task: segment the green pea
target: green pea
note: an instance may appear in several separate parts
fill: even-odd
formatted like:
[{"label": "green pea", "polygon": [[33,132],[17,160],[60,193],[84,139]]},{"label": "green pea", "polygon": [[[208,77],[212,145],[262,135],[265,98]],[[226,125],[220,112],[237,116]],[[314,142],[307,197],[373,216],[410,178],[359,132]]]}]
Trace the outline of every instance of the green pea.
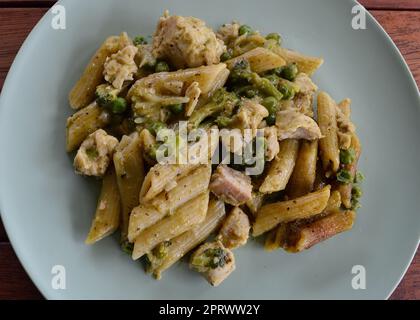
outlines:
[{"label": "green pea", "polygon": [[121,97],[118,97],[112,101],[111,109],[112,113],[117,114],[123,113],[126,109],[127,107],[127,103],[125,99]]},{"label": "green pea", "polygon": [[273,113],[275,114],[277,110],[278,106],[278,102],[274,97],[270,96],[265,98],[264,98],[262,102],[262,105],[267,109],[270,114]]},{"label": "green pea", "polygon": [[354,186],[352,189],[352,196],[355,198],[360,198],[363,194],[362,189],[358,186]]},{"label": "green pea", "polygon": [[355,154],[355,150],[352,148],[348,148],[350,149],[344,150],[345,149],[340,150],[340,163],[345,164],[352,164],[355,159],[356,155]]},{"label": "green pea", "polygon": [[281,77],[290,81],[294,81],[298,73],[298,69],[296,64],[294,62],[283,67],[281,73]]},{"label": "green pea", "polygon": [[155,67],[155,72],[166,72],[170,70],[169,66],[166,62],[162,61],[161,61],[157,62],[157,63]]},{"label": "green pea", "polygon": [[352,182],[352,177],[351,173],[347,170],[346,169],[342,169],[337,173],[337,177],[336,175],[338,181],[345,184],[348,184]]},{"label": "green pea", "polygon": [[183,104],[173,104],[175,105],[170,105],[169,108],[172,113],[176,115],[182,113],[184,109]]},{"label": "green pea", "polygon": [[277,86],[279,82],[279,77],[274,74],[270,74],[263,77],[267,79],[275,86]]},{"label": "green pea", "polygon": [[286,84],[282,84],[279,88],[279,90],[283,95],[283,99],[285,100],[289,100],[293,98],[295,94],[295,93],[294,89],[290,86]]},{"label": "green pea", "polygon": [[253,31],[251,27],[247,25],[241,25],[239,29],[239,35],[243,35],[248,34],[253,32],[251,31]]},{"label": "green pea", "polygon": [[133,43],[135,46],[143,44],[147,44],[147,40],[142,36],[137,36],[133,39]]},{"label": "green pea", "polygon": [[269,126],[275,125],[276,121],[276,114],[274,113],[270,113],[268,117],[265,118],[266,121]]},{"label": "green pea", "polygon": [[276,33],[268,33],[270,34],[266,35],[266,39],[269,40],[274,40],[278,43],[282,42],[281,41],[281,37],[280,34]]}]

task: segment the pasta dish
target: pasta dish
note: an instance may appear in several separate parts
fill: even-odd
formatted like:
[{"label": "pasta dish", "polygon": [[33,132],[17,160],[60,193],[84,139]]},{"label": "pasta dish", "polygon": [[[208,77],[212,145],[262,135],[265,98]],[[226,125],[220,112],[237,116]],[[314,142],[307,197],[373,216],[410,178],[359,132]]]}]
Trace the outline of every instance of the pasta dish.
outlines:
[{"label": "pasta dish", "polygon": [[102,187],[86,244],[92,244],[118,231],[120,235],[121,248],[135,260],[143,261],[147,271],[159,280],[164,272],[186,255],[191,269],[202,274],[211,285],[217,286],[235,270],[235,249],[245,245],[250,237],[265,236],[264,248],[269,252],[280,248],[292,253],[300,252],[353,227],[362,192],[360,186],[363,176],[357,169],[361,146],[351,116],[351,100],[347,98],[337,103],[326,91],[319,91],[311,76],[323,64],[323,59],[302,54],[282,47],[282,37],[277,33],[262,34],[247,25],[236,22],[226,23],[215,32],[200,19],[173,15],[166,12],[159,20],[153,37],[138,36],[131,38],[125,33],[107,38],[97,50],[69,95],[69,104],[76,112],[66,120],[66,152],[75,152],[74,165],[77,174],[102,179]]}]

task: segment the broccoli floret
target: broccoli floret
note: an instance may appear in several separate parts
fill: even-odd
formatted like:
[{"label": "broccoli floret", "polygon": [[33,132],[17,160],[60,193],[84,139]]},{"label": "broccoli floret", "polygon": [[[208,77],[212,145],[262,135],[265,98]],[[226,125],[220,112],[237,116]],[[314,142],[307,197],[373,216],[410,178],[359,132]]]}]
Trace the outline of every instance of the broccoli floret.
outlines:
[{"label": "broccoli floret", "polygon": [[133,250],[134,244],[127,241],[125,241],[121,243],[121,247],[122,251],[130,255],[131,255]]},{"label": "broccoli floret", "polygon": [[239,103],[239,99],[234,92],[228,92],[224,89],[218,89],[214,94],[211,99],[209,103],[195,110],[189,119],[189,126],[192,128],[197,128],[207,117],[212,116],[216,114],[221,113],[226,116],[231,116],[235,107]]},{"label": "broccoli floret", "polygon": [[133,39],[133,43],[136,47],[138,45],[147,44],[147,39],[146,41],[145,37],[141,36],[137,36]]},{"label": "broccoli floret", "polygon": [[115,114],[120,114],[126,111],[127,107],[127,101],[123,98],[118,96],[120,90],[106,84],[102,84],[97,87],[95,93],[96,97],[96,101],[98,105],[107,109]]},{"label": "broccoli floret", "polygon": [[160,121],[156,121],[149,118],[147,118],[144,122],[145,128],[149,130],[155,137],[159,131],[166,128],[166,124]]},{"label": "broccoli floret", "polygon": [[167,249],[172,243],[169,241],[164,241],[158,245],[152,250],[152,254],[157,258],[159,259],[163,259],[167,254],[168,253],[168,249]]},{"label": "broccoli floret", "polygon": [[225,265],[228,261],[228,255],[226,251],[221,248],[210,248],[206,250],[202,253],[203,254],[197,256],[191,261],[191,265],[196,268],[207,268],[214,269],[225,266]]}]

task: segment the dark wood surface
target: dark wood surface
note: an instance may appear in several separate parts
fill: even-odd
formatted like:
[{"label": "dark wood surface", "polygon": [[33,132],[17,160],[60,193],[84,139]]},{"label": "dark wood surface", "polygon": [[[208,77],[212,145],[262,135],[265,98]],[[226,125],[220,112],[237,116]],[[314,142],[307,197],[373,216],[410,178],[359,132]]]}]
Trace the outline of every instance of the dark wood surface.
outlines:
[{"label": "dark wood surface", "polygon": [[[390,35],[401,51],[410,67],[419,86],[420,84],[420,0],[364,0],[359,2],[369,9],[375,17]],[[2,88],[5,77],[16,54],[25,38],[46,11],[55,1],[49,0],[41,0],[37,1],[27,0],[0,0],[0,89]],[[5,231],[0,220],[0,299],[42,299],[42,296],[30,280],[17,258],[9,242]],[[420,255],[418,251],[406,275],[392,295],[390,299],[420,299]]]}]

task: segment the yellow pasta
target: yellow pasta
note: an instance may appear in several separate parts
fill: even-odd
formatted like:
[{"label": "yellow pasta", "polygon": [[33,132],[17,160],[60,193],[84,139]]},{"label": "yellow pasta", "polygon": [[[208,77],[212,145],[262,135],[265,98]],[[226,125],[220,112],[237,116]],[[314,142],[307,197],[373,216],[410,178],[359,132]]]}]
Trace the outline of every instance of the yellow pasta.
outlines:
[{"label": "yellow pasta", "polygon": [[208,191],[189,201],[180,207],[171,215],[163,219],[145,230],[136,238],[132,255],[132,259],[136,260],[151,250],[160,243],[171,239],[181,234],[190,229],[194,226],[204,221],[207,212],[209,199],[209,193]]},{"label": "yellow pasta", "polygon": [[296,161],[298,153],[299,147],[299,141],[294,139],[290,139],[280,142],[280,149],[279,153],[271,163],[267,175],[259,189],[260,193],[270,193],[278,191],[284,190],[292,174]]},{"label": "yellow pasta", "polygon": [[290,198],[294,198],[305,195],[313,190],[314,183],[316,175],[316,171],[318,151],[318,140],[312,141],[302,141],[300,147],[298,155],[294,169],[289,181],[287,188],[287,193]]},{"label": "yellow pasta", "polygon": [[168,191],[164,191],[156,197],[152,199],[151,204],[157,208],[161,213],[168,213],[172,212],[180,206],[208,189],[211,173],[211,165],[202,165],[187,175],[176,182],[176,186]]},{"label": "yellow pasta", "polygon": [[323,63],[325,61],[321,58],[308,56],[288,49],[283,48],[279,46],[275,46],[277,47],[272,48],[273,52],[274,52],[280,56],[288,63],[296,63],[300,72],[303,72],[311,76]]},{"label": "yellow pasta", "polygon": [[247,52],[239,56],[229,60],[226,63],[229,69],[232,69],[235,64],[239,61],[244,60],[248,61],[252,71],[257,73],[261,73],[270,70],[283,66],[286,64],[285,60],[277,54],[274,53],[268,49],[260,47],[258,47]]},{"label": "yellow pasta", "polygon": [[81,77],[70,92],[69,97],[70,106],[74,109],[79,109],[85,107],[94,100],[96,87],[104,82],[103,75],[104,65],[106,58],[128,45],[132,42],[124,31],[120,36],[112,36],[106,39],[91,59],[84,71]]},{"label": "yellow pasta", "polygon": [[122,208],[121,213],[121,240],[126,242],[127,238],[129,219],[130,214],[133,208],[139,204],[139,193],[144,177],[144,167],[140,144],[139,134],[136,132],[129,136],[124,136],[117,147],[113,157],[116,172],[118,188],[121,196],[121,204]]},{"label": "yellow pasta", "polygon": [[163,212],[158,211],[154,206],[147,204],[141,204],[134,208],[131,213],[129,219],[128,234],[128,238],[129,242],[134,242],[141,232],[142,232],[149,227],[153,225],[164,218],[167,214]]},{"label": "yellow pasta", "polygon": [[88,244],[92,244],[102,239],[116,231],[119,226],[120,218],[120,197],[117,185],[115,171],[111,166],[103,180],[101,192],[99,197],[95,215],[88,235],[85,241]]},{"label": "yellow pasta", "polygon": [[95,102],[80,110],[67,119],[66,134],[66,149],[68,153],[78,148],[83,141],[87,138],[87,136],[99,129],[105,127],[109,122],[109,115],[100,107]]},{"label": "yellow pasta", "polygon": [[351,99],[347,98],[338,103],[338,106],[339,108],[348,119],[351,115],[351,110],[350,105],[351,107]]},{"label": "yellow pasta", "polygon": [[279,226],[268,232],[266,239],[265,238],[264,249],[267,251],[273,251],[281,247],[282,247],[287,235],[287,223],[283,223],[279,225]]},{"label": "yellow pasta", "polygon": [[288,222],[299,219],[304,219],[321,213],[327,205],[330,194],[330,187],[329,185],[320,190],[298,198],[293,200],[283,201],[265,205],[259,211],[253,227],[253,236],[258,236],[267,231],[272,229],[281,223]]},{"label": "yellow pasta", "polygon": [[339,156],[339,149],[337,132],[336,109],[335,103],[327,93],[321,92],[318,96],[318,122],[321,132],[324,137],[320,139],[319,145],[320,149],[320,156],[323,164],[323,168],[327,177],[328,177],[337,172],[340,163]]},{"label": "yellow pasta", "polygon": [[207,214],[205,220],[201,223],[195,226],[190,230],[170,240],[171,244],[168,248],[168,251],[166,255],[153,272],[154,276],[159,279],[161,276],[162,272],[166,270],[183,257],[187,253],[205,240],[219,226],[225,217],[225,206],[223,201],[214,199],[210,199]]}]

